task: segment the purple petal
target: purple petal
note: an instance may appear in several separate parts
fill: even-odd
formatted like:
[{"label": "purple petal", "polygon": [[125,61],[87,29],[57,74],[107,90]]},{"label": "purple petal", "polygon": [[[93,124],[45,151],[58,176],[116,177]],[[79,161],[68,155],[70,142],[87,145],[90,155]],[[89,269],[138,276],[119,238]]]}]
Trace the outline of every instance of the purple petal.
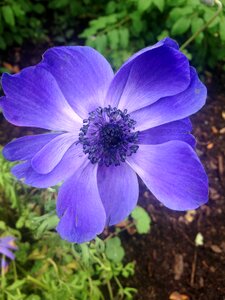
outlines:
[{"label": "purple petal", "polygon": [[14,255],[11,251],[4,247],[0,246],[0,254],[1,254],[11,259],[12,260],[14,260],[15,256]]},{"label": "purple petal", "polygon": [[199,79],[197,74],[194,68],[191,68],[191,81],[189,87],[185,91],[174,96],[168,97],[163,98],[153,104],[149,106],[131,113],[132,118],[137,121],[136,130],[144,130],[177,120],[185,118],[193,114],[199,110],[205,103],[207,95],[207,91],[206,88]]},{"label": "purple petal", "polygon": [[0,248],[1,246],[4,247],[14,250],[17,250],[18,248],[15,243],[15,239],[16,240],[14,237],[10,236],[8,236],[0,238]]},{"label": "purple petal", "polygon": [[72,242],[82,243],[89,241],[95,237],[95,236],[103,231],[105,225],[106,219],[105,211],[100,198],[97,185],[97,166],[90,163],[85,167],[81,167],[76,171],[74,175],[65,182],[60,189],[57,202],[57,214],[61,219],[57,227],[57,230],[62,238]]},{"label": "purple petal", "polygon": [[98,171],[98,183],[99,193],[106,212],[107,222],[110,226],[118,223],[125,219],[135,207],[137,203],[139,191],[137,177],[134,171],[127,164],[123,163],[119,166],[113,166],[107,167],[103,166],[99,166]]},{"label": "purple petal", "polygon": [[3,154],[6,159],[10,161],[25,160],[26,160],[30,159],[48,143],[53,139],[60,135],[61,134],[56,134],[51,133],[47,134],[43,134],[30,136],[25,136],[12,141],[5,146],[3,150]]},{"label": "purple petal", "polygon": [[186,143],[179,141],[171,141],[166,143],[158,145],[140,145],[136,154],[132,156],[127,160],[128,162],[141,178],[149,189],[156,197],[160,201],[168,208],[176,210],[190,210],[195,209],[208,201],[208,180],[202,165],[193,149]]},{"label": "purple petal", "polygon": [[31,165],[30,161],[14,166],[11,171],[12,171],[13,175],[20,179],[24,179],[24,183],[35,187],[42,188],[53,186],[66,179],[72,176],[75,171],[82,165],[87,158],[83,151],[82,146],[73,144],[70,148],[65,154],[59,163],[50,173],[46,174],[40,174],[34,171]]},{"label": "purple petal", "polygon": [[187,118],[185,119],[176,121],[168,123],[163,125],[148,129],[144,131],[139,132],[138,138],[139,144],[153,145],[158,144],[164,143],[171,140],[180,140],[186,142],[192,146],[194,148],[196,144],[196,141],[193,135],[189,134],[192,129],[192,128],[190,120]]},{"label": "purple petal", "polygon": [[44,59],[42,66],[52,73],[66,99],[74,110],[83,118],[87,118],[88,113],[103,105],[104,99],[109,85],[113,77],[113,72],[107,60],[99,53],[95,50],[89,47],[69,46],[71,47],[55,47],[48,50],[44,55]]},{"label": "purple petal", "polygon": [[166,46],[174,48],[178,50],[179,48],[179,47],[178,43],[174,40],[168,37],[166,37],[155,44],[151,46],[147,47],[143,49],[142,49],[133,55],[125,62],[123,66],[125,65],[134,59],[138,56],[150,50],[152,50],[162,46]]},{"label": "purple petal", "polygon": [[155,47],[151,47],[146,50],[142,50],[139,55],[134,55],[133,58],[123,65],[116,74],[110,86],[106,99],[107,102],[113,106],[118,106],[121,110],[126,109],[130,112],[129,113],[149,105],[164,97],[175,95],[185,90],[188,86],[190,82],[190,69],[188,59],[180,52],[166,43]]},{"label": "purple petal", "polygon": [[65,133],[58,136],[52,140],[47,144],[38,152],[35,155],[31,161],[31,164],[34,170],[39,173],[44,174],[51,172],[61,160],[62,158],[66,152],[77,139],[77,135],[75,135],[71,133]]},{"label": "purple petal", "polygon": [[3,74],[2,79],[2,84],[6,97],[3,97],[2,103],[3,113],[6,119],[13,124],[19,126],[26,126],[44,128],[57,131],[76,131],[80,128],[82,120],[80,119],[66,101],[55,79],[49,72],[37,66],[26,68],[16,75]]}]

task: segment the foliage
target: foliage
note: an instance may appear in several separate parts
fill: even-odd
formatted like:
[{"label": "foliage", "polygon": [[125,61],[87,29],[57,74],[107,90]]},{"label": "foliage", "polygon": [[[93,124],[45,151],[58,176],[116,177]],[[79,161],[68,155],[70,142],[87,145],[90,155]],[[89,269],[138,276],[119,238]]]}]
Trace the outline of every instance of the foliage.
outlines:
[{"label": "foliage", "polygon": [[56,300],[60,298],[81,300],[90,299],[94,300],[107,299],[132,299],[137,289],[124,286],[121,282],[135,273],[135,262],[124,263],[125,251],[121,242],[120,233],[132,227],[137,232],[145,232],[149,231],[150,218],[144,210],[138,206],[132,214],[132,218],[125,221],[123,226],[117,227],[104,241],[98,238],[91,242],[79,245],[69,243],[61,239],[54,229],[58,223],[58,219],[55,213],[55,202],[57,194],[57,187],[43,190],[39,190],[25,186],[14,179],[10,172],[13,163],[7,162],[0,154],[0,235],[14,235],[19,249],[16,253],[16,259],[10,263],[9,272],[0,276],[0,300],[20,300],[24,299],[29,300],[52,299]]},{"label": "foliage", "polygon": [[[98,50],[111,60],[116,69],[120,66],[122,62],[139,49],[151,44],[166,36],[174,37],[181,44],[207,22],[216,11],[216,7],[207,6],[198,0],[129,0],[125,1],[113,0],[102,1],[98,0],[34,0],[3,0],[0,4],[0,49],[5,49],[13,44],[20,44],[29,39],[35,40],[40,39],[48,41],[49,37],[53,38],[55,43],[62,44],[82,44],[78,37],[85,40],[85,44],[92,46]],[[193,63],[199,67],[213,67],[218,61],[224,64],[225,58],[225,15],[221,14],[204,32],[202,32],[188,48],[188,56],[193,58]],[[225,0],[222,1],[225,8]]]},{"label": "foliage", "polygon": [[138,206],[132,211],[131,215],[134,220],[136,225],[137,231],[140,234],[145,234],[149,232],[150,230],[151,219],[150,218],[148,214],[142,207]]},{"label": "foliage", "polygon": [[29,38],[38,39],[42,38],[43,39],[45,31],[43,29],[43,23],[41,16],[45,9],[43,4],[39,3],[41,1],[37,1],[34,3],[30,0],[4,0],[0,2],[0,49],[5,49],[9,46],[15,44],[21,44],[25,39],[28,40]]},{"label": "foliage", "polygon": [[[94,47],[102,53],[111,58],[117,69],[121,63],[133,53],[143,47],[154,43],[164,37],[169,36],[177,40],[182,44],[190,36],[200,28],[212,17],[216,10],[216,7],[210,7],[200,3],[198,0],[181,0],[177,1],[169,0],[139,0],[117,1],[114,0],[107,3],[104,14],[89,22],[89,27],[79,36],[86,39],[86,44]],[[204,32],[202,32],[188,48],[189,52],[189,58],[193,57],[194,63],[198,66],[203,66],[205,65],[212,67],[219,61],[225,62],[225,17],[222,13]]]}]

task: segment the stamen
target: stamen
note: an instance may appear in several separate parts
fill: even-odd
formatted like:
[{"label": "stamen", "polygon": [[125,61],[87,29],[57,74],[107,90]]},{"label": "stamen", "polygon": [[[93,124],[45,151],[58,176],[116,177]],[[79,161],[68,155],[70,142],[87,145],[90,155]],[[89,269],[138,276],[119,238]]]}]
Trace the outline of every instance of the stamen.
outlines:
[{"label": "stamen", "polygon": [[118,166],[121,162],[125,162],[127,156],[131,156],[132,154],[136,153],[139,147],[137,144],[138,140],[138,132],[134,132],[136,122],[131,118],[126,109],[122,111],[114,107],[109,106],[102,108],[100,107],[90,113],[88,119],[83,120],[84,125],[80,130],[78,143],[82,143],[84,153],[88,155],[88,158],[93,164],[98,163],[107,166],[113,165]]}]

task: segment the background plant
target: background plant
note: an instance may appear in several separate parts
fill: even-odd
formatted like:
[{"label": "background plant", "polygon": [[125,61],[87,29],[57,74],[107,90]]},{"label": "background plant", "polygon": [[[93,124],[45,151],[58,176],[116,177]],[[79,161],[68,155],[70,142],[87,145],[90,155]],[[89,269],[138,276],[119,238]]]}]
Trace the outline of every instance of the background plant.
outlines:
[{"label": "background plant", "polygon": [[143,208],[138,207],[132,212],[131,217],[123,222],[120,226],[115,228],[110,234],[106,234],[104,241],[98,238],[91,242],[80,245],[72,244],[62,240],[54,230],[58,222],[55,212],[55,204],[57,187],[44,190],[38,190],[24,186],[13,178],[9,170],[13,166],[0,155],[0,234],[16,236],[19,250],[15,252],[16,260],[11,262],[9,272],[0,276],[0,300],[24,299],[35,300],[44,299],[48,300],[67,299],[83,300],[88,299],[98,300],[103,299],[132,299],[137,290],[124,284],[124,280],[135,274],[135,262],[124,262],[125,250],[121,244],[120,233],[127,230],[131,233],[148,233],[150,229],[150,218]]},{"label": "background plant", "polygon": [[[130,0],[126,1],[109,1],[105,7],[104,14],[89,22],[89,27],[84,30],[80,37],[85,38],[86,44],[95,47],[101,52],[110,57],[114,61],[114,65],[118,68],[123,61],[129,57],[132,53],[165,37],[169,36],[175,39],[181,44],[206,23],[212,16],[215,12],[216,8],[202,4],[197,0],[180,0],[176,1],[170,0]],[[222,13],[205,31],[201,33],[189,47],[187,53],[190,59],[193,58],[193,63],[199,67],[207,66],[212,68],[219,60],[224,64],[225,50],[225,16]]]},{"label": "background plant", "polygon": [[[116,68],[134,52],[168,35],[182,43],[211,17],[217,8],[208,6],[197,0],[126,0],[121,1],[117,0],[98,1],[90,0],[38,0],[34,1],[24,0],[1,0],[0,5],[0,49],[5,49],[9,46],[19,44],[30,39],[34,41],[53,39],[56,44],[86,44],[94,47],[109,58]],[[193,63],[200,68],[207,67],[213,67],[219,62],[224,65],[225,55],[225,14],[221,14],[188,48],[189,58],[193,58]],[[225,4],[225,0],[221,1]]]}]

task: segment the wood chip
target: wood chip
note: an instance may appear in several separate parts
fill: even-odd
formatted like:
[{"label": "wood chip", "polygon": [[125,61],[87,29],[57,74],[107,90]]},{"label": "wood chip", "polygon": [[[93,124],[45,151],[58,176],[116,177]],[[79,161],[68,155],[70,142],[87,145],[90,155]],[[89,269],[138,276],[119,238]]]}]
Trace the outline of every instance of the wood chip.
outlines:
[{"label": "wood chip", "polygon": [[207,146],[207,150],[208,148],[209,150],[213,148],[214,146],[214,144],[213,143],[209,143]]},{"label": "wood chip", "polygon": [[174,279],[176,280],[180,280],[181,277],[183,273],[184,267],[183,256],[181,254],[177,254],[175,255],[174,270],[174,275],[175,273]]},{"label": "wood chip", "polygon": [[219,254],[223,252],[222,251],[221,248],[217,245],[211,245],[211,247],[212,251]]},{"label": "wood chip", "polygon": [[204,286],[204,278],[202,277],[200,277],[199,282],[200,287],[203,288]]},{"label": "wood chip", "polygon": [[218,168],[220,176],[222,176],[224,172],[224,164],[223,157],[220,153],[218,156]]},{"label": "wood chip", "polygon": [[220,195],[217,191],[217,190],[211,187],[209,189],[210,197],[212,200],[216,200],[220,199]]},{"label": "wood chip", "polygon": [[196,211],[194,210],[191,210],[187,211],[187,212],[184,217],[187,222],[185,223],[189,223],[193,222],[194,219],[196,215]]},{"label": "wood chip", "polygon": [[225,121],[225,111],[222,111],[222,117]]},{"label": "wood chip", "polygon": [[214,126],[212,126],[211,129],[214,134],[217,134],[218,133],[218,129]]},{"label": "wood chip", "polygon": [[184,294],[180,294],[179,292],[174,292],[169,296],[169,300],[190,300],[190,297],[189,296]]}]

